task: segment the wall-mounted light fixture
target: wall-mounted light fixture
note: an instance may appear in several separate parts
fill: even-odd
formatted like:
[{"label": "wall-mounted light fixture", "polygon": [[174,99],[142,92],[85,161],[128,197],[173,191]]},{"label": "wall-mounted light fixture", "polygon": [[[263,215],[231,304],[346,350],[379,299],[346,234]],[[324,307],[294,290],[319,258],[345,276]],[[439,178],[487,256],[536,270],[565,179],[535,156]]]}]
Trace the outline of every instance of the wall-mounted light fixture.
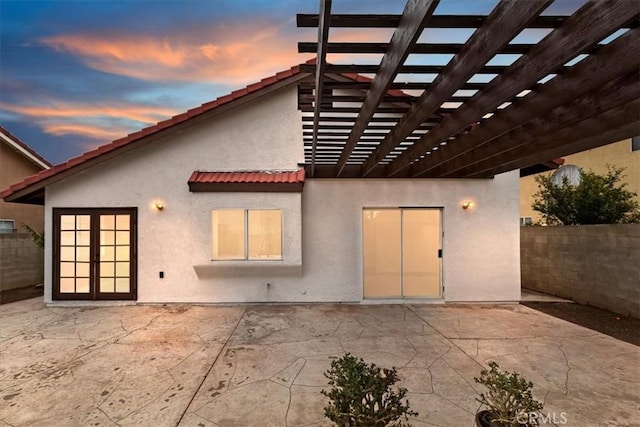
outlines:
[{"label": "wall-mounted light fixture", "polygon": [[164,204],[162,202],[156,201],[153,205],[155,209],[159,210],[157,211],[162,211],[164,208]]},{"label": "wall-mounted light fixture", "polygon": [[464,200],[461,204],[462,209],[467,210],[471,207],[473,206],[473,202],[469,200]]}]

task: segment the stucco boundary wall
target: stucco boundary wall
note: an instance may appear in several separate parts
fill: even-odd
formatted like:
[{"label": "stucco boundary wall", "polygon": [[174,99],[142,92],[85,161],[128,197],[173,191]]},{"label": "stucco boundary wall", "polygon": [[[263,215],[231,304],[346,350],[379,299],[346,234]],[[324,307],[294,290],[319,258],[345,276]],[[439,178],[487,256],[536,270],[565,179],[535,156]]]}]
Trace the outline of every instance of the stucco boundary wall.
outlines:
[{"label": "stucco boundary wall", "polygon": [[16,234],[0,234],[0,290],[5,290],[14,289],[38,285],[43,283],[44,273],[44,269],[43,250],[34,243],[31,235],[24,233],[18,233]]},{"label": "stucco boundary wall", "polygon": [[521,227],[521,278],[523,287],[569,299],[581,304],[586,304],[606,309],[627,316],[640,318],[640,224],[618,225],[559,226],[555,227]]}]

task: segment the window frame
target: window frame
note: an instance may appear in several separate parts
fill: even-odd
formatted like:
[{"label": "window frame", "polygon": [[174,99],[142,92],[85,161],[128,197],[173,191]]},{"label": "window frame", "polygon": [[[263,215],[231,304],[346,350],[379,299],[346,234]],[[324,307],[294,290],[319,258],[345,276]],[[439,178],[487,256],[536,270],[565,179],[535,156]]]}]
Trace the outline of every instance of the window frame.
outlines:
[{"label": "window frame", "polygon": [[0,234],[13,234],[17,231],[15,223],[15,219],[4,218],[0,218],[0,222],[7,223],[12,225],[11,229],[0,228]]},{"label": "window frame", "polygon": [[521,217],[520,218],[520,226],[524,227],[525,226],[529,226],[533,225],[533,218],[530,216],[523,216]]},{"label": "window frame", "polygon": [[[252,262],[261,261],[284,261],[284,209],[280,208],[216,208],[211,210],[211,260],[215,262],[231,262],[239,261],[243,262],[248,261]],[[249,258],[249,239],[250,235],[249,230],[249,211],[276,211],[280,213],[280,253],[279,257],[259,258]],[[217,236],[214,232],[213,225],[213,218],[214,212],[219,212],[221,211],[243,211],[243,236],[244,254],[242,258],[216,258],[214,255],[214,243]]]}]

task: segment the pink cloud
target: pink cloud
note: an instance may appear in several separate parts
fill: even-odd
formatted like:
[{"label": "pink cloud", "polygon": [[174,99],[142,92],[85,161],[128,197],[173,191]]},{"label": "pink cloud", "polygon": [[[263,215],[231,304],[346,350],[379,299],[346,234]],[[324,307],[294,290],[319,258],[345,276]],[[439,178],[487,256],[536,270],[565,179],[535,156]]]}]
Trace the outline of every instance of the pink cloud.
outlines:
[{"label": "pink cloud", "polygon": [[286,34],[282,26],[257,22],[243,23],[203,28],[196,28],[159,38],[147,35],[129,33],[109,34],[82,33],[58,35],[41,39],[40,43],[55,50],[76,56],[88,66],[101,71],[152,81],[182,81],[233,84],[244,84],[258,80],[274,72],[301,62],[301,57],[297,52],[296,41]]},{"label": "pink cloud", "polygon": [[72,118],[76,117],[91,118],[120,118],[140,122],[144,124],[151,124],[171,116],[178,112],[174,109],[142,105],[135,105],[124,103],[112,103],[108,104],[75,102],[57,102],[52,102],[48,105],[17,105],[0,102],[0,108],[9,111],[35,119],[39,117]]},{"label": "pink cloud", "polygon": [[[97,103],[69,102],[57,102],[53,101],[43,105],[19,105],[0,102],[0,108],[20,116],[26,121],[38,125],[46,133],[54,135],[77,135],[87,139],[96,140],[103,142],[112,140],[125,135],[134,129],[148,125],[167,118],[177,113],[175,109],[138,104],[132,104],[123,102],[107,104]],[[119,123],[123,121],[133,122],[130,127]]]},{"label": "pink cloud", "polygon": [[127,134],[126,129],[116,129],[112,128],[106,129],[101,127],[84,124],[44,124],[43,129],[46,133],[59,136],[62,135],[79,135],[89,139],[103,140],[105,141],[114,140]]}]

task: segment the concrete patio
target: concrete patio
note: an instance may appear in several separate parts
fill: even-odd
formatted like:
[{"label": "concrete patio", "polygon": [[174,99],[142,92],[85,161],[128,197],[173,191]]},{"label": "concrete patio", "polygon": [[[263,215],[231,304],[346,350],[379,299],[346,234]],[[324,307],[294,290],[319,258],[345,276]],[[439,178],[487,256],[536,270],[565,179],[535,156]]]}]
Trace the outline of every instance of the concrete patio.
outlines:
[{"label": "concrete patio", "polygon": [[321,426],[330,425],[323,417],[324,398],[319,391],[327,385],[323,374],[333,357],[348,351],[385,367],[397,366],[412,407],[421,414],[411,422],[415,426],[471,426],[477,407],[474,378],[489,359],[498,361],[503,369],[516,370],[535,383],[534,397],[545,401],[545,410],[558,425],[582,426],[607,425],[623,426],[640,425],[639,347],[517,305],[492,306],[370,305],[198,306],[194,305],[46,308],[40,298],[0,306],[0,426]]}]

